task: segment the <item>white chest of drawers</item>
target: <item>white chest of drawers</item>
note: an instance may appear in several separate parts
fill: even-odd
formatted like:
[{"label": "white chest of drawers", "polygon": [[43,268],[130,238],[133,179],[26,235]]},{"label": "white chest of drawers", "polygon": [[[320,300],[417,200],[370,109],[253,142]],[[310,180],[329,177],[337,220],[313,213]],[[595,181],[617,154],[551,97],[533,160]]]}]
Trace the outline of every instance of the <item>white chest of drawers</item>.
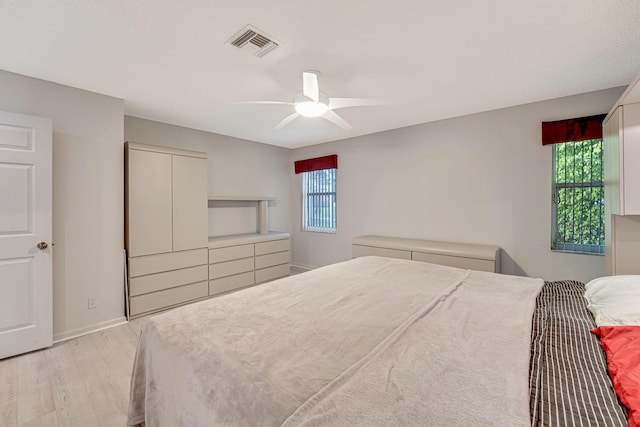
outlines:
[{"label": "white chest of drawers", "polygon": [[433,241],[369,235],[352,238],[352,254],[353,258],[371,255],[412,260],[461,268],[492,272],[500,272],[500,248],[496,246]]},{"label": "white chest of drawers", "polygon": [[263,234],[247,234],[209,238],[209,296],[257,284],[289,275],[290,265],[290,238],[288,233],[274,232]]}]

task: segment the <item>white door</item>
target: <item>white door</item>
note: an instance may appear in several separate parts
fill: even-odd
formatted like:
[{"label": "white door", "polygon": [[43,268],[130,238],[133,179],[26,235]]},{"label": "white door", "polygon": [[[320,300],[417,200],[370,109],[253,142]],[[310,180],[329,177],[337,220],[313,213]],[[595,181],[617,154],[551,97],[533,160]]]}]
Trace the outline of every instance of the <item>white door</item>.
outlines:
[{"label": "white door", "polygon": [[51,241],[52,233],[51,197],[52,179],[52,125],[49,119],[5,112],[0,112],[0,359],[14,355],[50,346],[52,342],[52,259]]}]

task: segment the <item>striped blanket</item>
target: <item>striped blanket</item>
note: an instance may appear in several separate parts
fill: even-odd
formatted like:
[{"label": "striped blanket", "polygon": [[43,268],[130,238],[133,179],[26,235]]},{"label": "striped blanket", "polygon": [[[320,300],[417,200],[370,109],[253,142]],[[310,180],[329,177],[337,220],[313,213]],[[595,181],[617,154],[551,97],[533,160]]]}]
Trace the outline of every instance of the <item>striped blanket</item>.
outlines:
[{"label": "striped blanket", "polygon": [[531,397],[530,406],[532,426],[627,426],[626,410],[618,401],[608,375],[605,356],[602,351],[597,337],[589,332],[596,326],[584,300],[584,284],[576,281],[546,282],[537,298],[533,320],[530,371],[530,389]]}]

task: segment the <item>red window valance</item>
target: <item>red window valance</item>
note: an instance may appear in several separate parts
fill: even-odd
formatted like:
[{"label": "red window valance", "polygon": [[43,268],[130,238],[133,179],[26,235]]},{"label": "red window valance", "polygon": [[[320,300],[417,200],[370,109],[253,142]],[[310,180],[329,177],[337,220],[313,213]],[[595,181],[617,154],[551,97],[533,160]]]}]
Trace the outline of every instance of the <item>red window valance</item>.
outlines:
[{"label": "red window valance", "polygon": [[545,145],[566,142],[571,142],[602,138],[603,134],[602,129],[602,123],[606,115],[603,114],[591,116],[550,122],[542,122],[542,144]]},{"label": "red window valance", "polygon": [[327,169],[338,169],[338,155],[331,155],[327,156],[303,160],[295,161],[294,165],[296,174],[313,171]]}]

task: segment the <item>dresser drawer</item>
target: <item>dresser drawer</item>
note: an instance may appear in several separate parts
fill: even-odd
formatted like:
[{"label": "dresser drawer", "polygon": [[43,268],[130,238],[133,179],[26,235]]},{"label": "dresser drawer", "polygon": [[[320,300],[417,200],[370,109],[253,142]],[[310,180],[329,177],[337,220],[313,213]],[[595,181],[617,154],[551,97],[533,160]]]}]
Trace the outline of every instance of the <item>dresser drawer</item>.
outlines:
[{"label": "dresser drawer", "polygon": [[243,245],[226,247],[221,248],[209,249],[209,263],[215,263],[239,259],[242,258],[254,257],[254,245],[252,244]]},{"label": "dresser drawer", "polygon": [[280,252],[257,256],[255,258],[255,268],[260,269],[290,262],[290,251],[283,251],[285,252]]},{"label": "dresser drawer", "polygon": [[209,295],[213,295],[224,292],[243,287],[252,285],[255,283],[254,276],[254,272],[250,271],[245,273],[229,276],[209,281]]},{"label": "dresser drawer", "polygon": [[288,276],[290,271],[290,265],[288,264],[284,264],[266,268],[257,270],[255,272],[255,283],[261,283],[266,281],[273,280],[279,278]]},{"label": "dresser drawer", "polygon": [[289,251],[290,241],[289,239],[283,239],[281,240],[276,240],[272,241],[262,242],[255,243],[255,255],[262,255],[276,252]]},{"label": "dresser drawer", "polygon": [[361,257],[366,256],[377,256],[410,260],[411,258],[411,251],[385,248],[377,247],[356,245],[352,245],[352,254],[353,258]]},{"label": "dresser drawer", "polygon": [[180,269],[194,266],[207,264],[207,248],[198,249],[176,252],[159,254],[137,257],[133,257],[129,259],[129,277],[134,277],[172,270]]},{"label": "dresser drawer", "polygon": [[241,273],[252,271],[254,268],[254,257],[218,263],[209,265],[209,280]]},{"label": "dresser drawer", "polygon": [[201,266],[193,267],[132,278],[129,280],[129,293],[132,297],[138,295],[170,288],[174,287],[207,280],[207,264]]},{"label": "dresser drawer", "polygon": [[196,283],[138,296],[130,298],[130,315],[134,316],[148,312],[169,307],[208,296],[208,285],[206,280],[202,282]]}]

